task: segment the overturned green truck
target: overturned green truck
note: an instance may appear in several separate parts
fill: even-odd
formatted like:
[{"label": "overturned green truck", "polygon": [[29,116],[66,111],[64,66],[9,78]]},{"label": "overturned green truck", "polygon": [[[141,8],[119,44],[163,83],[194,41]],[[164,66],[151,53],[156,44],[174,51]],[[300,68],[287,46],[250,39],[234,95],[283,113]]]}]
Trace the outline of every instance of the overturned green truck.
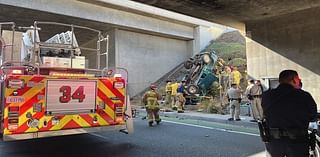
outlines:
[{"label": "overturned green truck", "polygon": [[197,54],[193,57],[188,59],[184,64],[184,66],[188,71],[187,75],[182,79],[185,81],[186,89],[187,93],[191,95],[199,94],[200,95],[204,96],[208,94],[208,93],[211,89],[213,82],[214,82],[219,80],[215,73],[216,70],[215,67],[219,59],[214,50],[209,52],[205,52]]}]

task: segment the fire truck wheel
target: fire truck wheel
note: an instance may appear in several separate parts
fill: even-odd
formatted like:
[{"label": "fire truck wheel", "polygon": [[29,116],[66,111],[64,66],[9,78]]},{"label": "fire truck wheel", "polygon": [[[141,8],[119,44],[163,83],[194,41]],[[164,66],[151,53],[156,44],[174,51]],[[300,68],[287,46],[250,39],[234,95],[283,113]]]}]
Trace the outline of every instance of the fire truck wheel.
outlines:
[{"label": "fire truck wheel", "polygon": [[191,69],[193,65],[193,62],[189,60],[184,63],[184,67],[187,69]]},{"label": "fire truck wheel", "polygon": [[195,85],[191,84],[193,85],[189,85],[187,88],[187,92],[192,95],[200,93],[199,92],[199,87]]}]

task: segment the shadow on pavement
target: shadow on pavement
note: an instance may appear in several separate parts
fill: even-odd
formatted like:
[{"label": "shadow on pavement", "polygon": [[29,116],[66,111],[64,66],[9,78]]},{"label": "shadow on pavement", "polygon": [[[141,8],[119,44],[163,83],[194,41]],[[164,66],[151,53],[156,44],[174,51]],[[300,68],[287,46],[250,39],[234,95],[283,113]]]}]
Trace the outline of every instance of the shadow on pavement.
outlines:
[{"label": "shadow on pavement", "polygon": [[20,141],[8,142],[0,142],[0,156],[3,157],[76,157],[92,157],[125,156],[130,155],[126,152],[134,148],[134,145],[127,143],[111,143],[98,137],[93,136],[89,134],[84,134],[80,135],[74,135],[36,139]]}]

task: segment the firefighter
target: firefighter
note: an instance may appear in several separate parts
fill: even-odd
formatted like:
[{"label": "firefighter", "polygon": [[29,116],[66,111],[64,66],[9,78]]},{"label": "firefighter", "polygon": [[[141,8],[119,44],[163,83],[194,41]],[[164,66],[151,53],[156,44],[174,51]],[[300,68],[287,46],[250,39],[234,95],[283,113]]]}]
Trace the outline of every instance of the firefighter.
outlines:
[{"label": "firefighter", "polygon": [[171,101],[172,102],[171,98],[172,100],[171,96],[172,90],[171,84],[172,84],[171,80],[170,80],[165,81],[167,82],[165,89],[166,93],[165,98],[165,104],[166,106],[170,106]]},{"label": "firefighter", "polygon": [[184,113],[184,107],[186,100],[183,95],[183,93],[177,93],[176,100],[177,112],[180,113]]},{"label": "firefighter", "polygon": [[240,86],[240,81],[242,78],[242,76],[240,72],[239,72],[237,67],[234,67],[231,73],[231,83],[233,83],[237,85],[239,88]]},{"label": "firefighter", "polygon": [[158,100],[160,100],[160,96],[156,90],[156,85],[152,84],[150,86],[150,90],[145,93],[142,100],[146,107],[146,109],[148,117],[148,122],[149,126],[152,126],[154,122],[154,121],[158,124],[160,124],[161,120],[159,116],[159,105]]},{"label": "firefighter", "polygon": [[184,107],[186,100],[184,96],[184,91],[185,81],[182,81],[179,86],[177,90],[176,100],[176,104],[175,105],[177,108],[177,112],[179,113],[183,113],[184,111]]},{"label": "firefighter", "polygon": [[293,70],[283,70],[279,75],[279,84],[277,88],[265,92],[262,96],[262,106],[267,126],[266,127],[268,131],[270,136],[266,144],[265,142],[267,153],[270,156],[285,157],[283,156],[298,157],[309,157],[308,127],[312,129],[317,129],[317,105],[311,95],[311,94],[301,89],[301,80],[297,72]]},{"label": "firefighter", "polygon": [[171,85],[171,91],[172,89],[171,93],[171,97],[172,101],[171,106],[173,110],[177,110],[176,101],[177,97],[176,99],[177,92],[178,86],[179,88],[179,83],[175,80],[173,80],[173,83]]}]

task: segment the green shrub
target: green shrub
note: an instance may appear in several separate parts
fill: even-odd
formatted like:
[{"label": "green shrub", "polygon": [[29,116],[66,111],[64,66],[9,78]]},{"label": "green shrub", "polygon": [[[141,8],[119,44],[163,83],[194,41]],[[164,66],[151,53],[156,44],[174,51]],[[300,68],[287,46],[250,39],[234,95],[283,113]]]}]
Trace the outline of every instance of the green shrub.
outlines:
[{"label": "green shrub", "polygon": [[226,61],[228,61],[229,58],[233,59],[234,58],[241,58],[245,59],[246,58],[245,45],[243,45],[239,43],[230,43],[220,42],[216,42],[212,41],[210,45],[208,45],[204,51],[209,51],[213,49],[217,54],[219,56],[225,60]]},{"label": "green shrub", "polygon": [[210,96],[214,98],[217,97],[219,97],[220,93],[220,86],[218,82],[213,82],[213,84],[212,84],[210,89],[208,93],[208,96]]}]

